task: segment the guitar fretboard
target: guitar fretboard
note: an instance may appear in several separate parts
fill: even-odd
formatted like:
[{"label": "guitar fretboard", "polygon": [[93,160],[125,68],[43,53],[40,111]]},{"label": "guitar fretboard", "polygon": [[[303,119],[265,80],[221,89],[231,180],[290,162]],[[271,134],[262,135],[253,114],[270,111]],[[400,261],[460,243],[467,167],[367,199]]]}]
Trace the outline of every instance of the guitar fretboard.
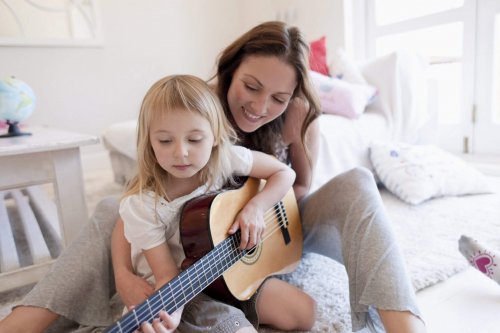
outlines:
[{"label": "guitar fretboard", "polygon": [[140,323],[152,321],[162,309],[171,314],[184,305],[192,299],[220,276],[231,266],[244,256],[248,250],[239,250],[240,238],[240,233],[237,232],[220,243],[212,250],[158,290],[144,302],[129,312],[112,326],[105,331],[111,333],[125,333],[132,332],[140,327]]}]

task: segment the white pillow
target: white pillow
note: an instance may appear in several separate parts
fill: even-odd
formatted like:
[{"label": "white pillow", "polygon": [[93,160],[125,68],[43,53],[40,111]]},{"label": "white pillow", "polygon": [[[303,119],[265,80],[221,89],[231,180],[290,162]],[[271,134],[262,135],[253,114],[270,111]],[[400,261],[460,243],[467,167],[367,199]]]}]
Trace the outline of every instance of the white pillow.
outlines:
[{"label": "white pillow", "polygon": [[376,87],[378,91],[378,95],[375,101],[368,107],[368,111],[376,110],[386,117],[388,125],[388,131],[394,141],[417,143],[421,135],[420,131],[429,119],[427,94],[428,84],[426,76],[428,66],[426,58],[414,53],[403,51],[399,51],[390,54],[372,59],[362,66],[362,74],[369,84]]},{"label": "white pillow", "polygon": [[323,113],[340,115],[349,118],[358,118],[364,111],[367,105],[372,102],[376,95],[376,90],[373,86],[367,85],[350,83],[336,78],[326,76],[310,70],[310,75],[321,103],[321,109]]},{"label": "white pillow", "polygon": [[411,145],[403,143],[374,143],[370,148],[370,158],[376,173],[386,188],[405,202],[415,205],[432,198],[445,196],[486,193],[490,192],[485,176],[461,159],[433,145]]},{"label": "white pillow", "polygon": [[349,57],[343,49],[337,49],[332,56],[332,60],[329,67],[331,75],[338,78],[351,83],[364,85],[368,85],[367,81],[364,77],[359,67],[354,60]]}]

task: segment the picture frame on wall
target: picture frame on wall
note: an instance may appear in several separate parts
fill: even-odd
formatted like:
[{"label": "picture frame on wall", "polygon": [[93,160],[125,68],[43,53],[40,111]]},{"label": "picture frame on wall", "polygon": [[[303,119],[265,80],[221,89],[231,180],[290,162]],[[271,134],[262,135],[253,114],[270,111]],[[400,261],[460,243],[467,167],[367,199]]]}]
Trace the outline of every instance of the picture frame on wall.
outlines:
[{"label": "picture frame on wall", "polygon": [[0,0],[0,46],[52,46],[97,47],[102,45],[102,39],[100,15],[97,0]]}]

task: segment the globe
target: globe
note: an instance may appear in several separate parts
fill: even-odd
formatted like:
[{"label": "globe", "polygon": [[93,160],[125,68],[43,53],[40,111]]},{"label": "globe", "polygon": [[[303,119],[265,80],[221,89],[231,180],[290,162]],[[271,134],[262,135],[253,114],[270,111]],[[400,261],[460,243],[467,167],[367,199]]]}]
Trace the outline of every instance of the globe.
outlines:
[{"label": "globe", "polygon": [[8,133],[0,136],[1,137],[6,137],[24,135],[29,135],[29,133],[21,133],[18,127],[19,122],[23,121],[31,115],[35,108],[36,98],[31,88],[24,82],[14,77],[7,77],[7,78],[0,80],[0,119],[4,119],[9,126]]}]

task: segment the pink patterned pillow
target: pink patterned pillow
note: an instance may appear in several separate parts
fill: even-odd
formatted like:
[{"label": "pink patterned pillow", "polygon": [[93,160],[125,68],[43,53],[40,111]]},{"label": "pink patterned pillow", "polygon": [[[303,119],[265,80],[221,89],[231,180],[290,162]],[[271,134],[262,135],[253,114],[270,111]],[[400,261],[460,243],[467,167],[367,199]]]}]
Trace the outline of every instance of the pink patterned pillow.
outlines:
[{"label": "pink patterned pillow", "polygon": [[310,70],[311,79],[315,87],[321,103],[321,108],[324,113],[340,115],[349,118],[358,118],[364,111],[366,107],[375,97],[377,92],[375,88],[367,84],[357,84],[351,83],[335,78],[328,77]]}]

